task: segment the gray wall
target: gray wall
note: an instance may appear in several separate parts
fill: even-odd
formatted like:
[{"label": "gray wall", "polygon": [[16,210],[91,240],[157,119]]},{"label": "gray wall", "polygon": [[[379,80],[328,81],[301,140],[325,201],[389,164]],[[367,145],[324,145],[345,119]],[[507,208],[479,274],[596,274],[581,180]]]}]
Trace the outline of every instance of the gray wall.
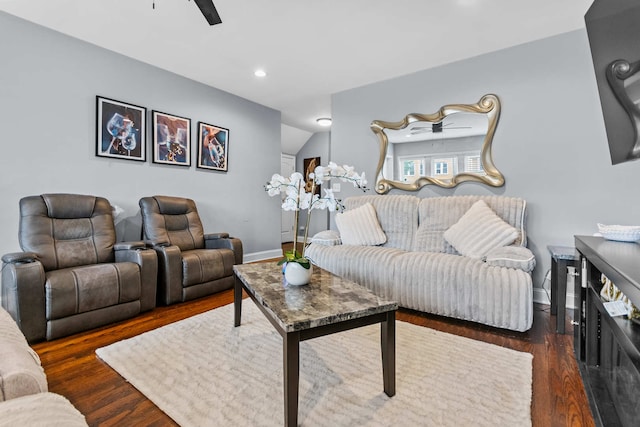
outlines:
[{"label": "gray wall", "polygon": [[[296,155],[296,171],[304,172],[303,163],[305,158],[320,157],[321,165],[326,166],[331,159],[329,157],[330,137],[331,133],[327,132],[318,132],[314,133]],[[320,231],[328,229],[328,210],[313,210],[311,217],[309,231],[309,237]],[[307,216],[306,211],[302,211],[300,217],[300,225],[303,226],[306,224]],[[299,239],[303,238],[304,234],[300,234]],[[327,188],[325,185],[331,185],[327,183],[321,187]],[[324,195],[324,191],[321,191],[321,196]]]},{"label": "gray wall", "polygon": [[486,93],[496,93],[502,102],[502,112],[493,143],[494,162],[507,180],[502,188],[492,188],[474,183],[464,183],[453,189],[441,189],[429,185],[417,194],[421,197],[458,194],[501,194],[524,198],[528,203],[529,246],[536,255],[538,263],[534,277],[534,284],[539,288],[550,265],[547,244],[573,246],[573,235],[597,233],[597,223],[640,225],[640,200],[637,189],[640,176],[640,162],[630,162],[612,166],[610,159],[586,32],[578,30],[572,32],[461,61],[398,78],[335,94],[332,98],[332,117],[331,156],[333,160],[355,165],[357,170],[365,170],[372,187],[379,149],[377,140],[368,127],[372,120],[400,121],[407,113],[434,113],[441,105],[453,103],[475,103]]},{"label": "gray wall", "polygon": [[[0,213],[0,254],[18,250],[18,201],[22,196],[53,192],[63,192],[101,195],[124,209],[125,220],[118,224],[119,238],[140,238],[138,203],[140,197],[158,194],[190,197],[197,202],[206,232],[227,231],[243,240],[246,259],[280,256],[280,211],[278,201],[265,195],[263,184],[274,173],[280,170],[280,112],[44,28],[0,12],[0,58],[0,126],[1,130],[0,183],[2,202]],[[196,152],[192,151],[192,166],[188,168],[151,163],[150,149],[145,163],[96,157],[96,95],[148,107],[148,124],[152,109],[189,118],[192,122],[192,147],[196,147],[197,122],[202,121],[230,128],[228,173],[195,169]],[[149,125],[147,145],[152,146]]]}]

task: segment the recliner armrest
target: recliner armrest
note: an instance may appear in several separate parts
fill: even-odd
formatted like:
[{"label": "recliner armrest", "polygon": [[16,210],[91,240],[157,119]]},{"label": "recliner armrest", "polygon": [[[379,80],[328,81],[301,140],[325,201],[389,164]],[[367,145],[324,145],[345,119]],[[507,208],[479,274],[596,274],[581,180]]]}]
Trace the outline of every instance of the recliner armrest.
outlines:
[{"label": "recliner armrest", "polygon": [[224,239],[228,239],[229,237],[229,233],[225,233],[224,232],[220,233],[212,233],[206,234],[204,235],[204,239],[205,241],[210,240]]},{"label": "recliner armrest", "polygon": [[175,245],[169,245],[168,243],[165,245],[155,244],[153,247],[157,255],[158,261],[158,273],[157,284],[158,290],[157,299],[160,304],[168,305],[182,301],[182,260],[181,251],[179,247]]},{"label": "recliner armrest", "polygon": [[150,240],[145,240],[144,242],[147,247],[154,248],[168,247],[172,245],[170,243],[169,241],[165,241],[159,240],[160,241]]},{"label": "recliner armrest", "polygon": [[41,262],[32,258],[24,258],[31,261],[5,262],[2,269],[2,295],[0,299],[3,307],[15,320],[28,342],[32,343],[45,339],[46,331],[45,298],[45,271]]},{"label": "recliner armrest", "polygon": [[228,237],[228,233],[216,233],[219,235],[227,235],[227,237],[213,238],[207,239],[206,236],[213,236],[214,234],[205,235],[205,247],[208,249],[231,249],[234,253],[234,264],[238,264],[238,265],[243,263],[243,248],[241,240],[237,238],[232,237]]},{"label": "recliner armrest", "polygon": [[9,253],[2,256],[2,261],[7,264],[12,263],[28,263],[38,261],[38,255],[33,252],[15,252],[13,253]]},{"label": "recliner armrest", "polygon": [[140,249],[144,249],[148,248],[144,241],[132,241],[128,242],[119,242],[115,244],[114,245],[114,250],[117,251],[123,250]]},{"label": "recliner armrest", "polygon": [[144,242],[126,242],[114,245],[116,262],[131,262],[139,265],[140,269],[141,290],[140,305],[140,311],[143,312],[153,309],[156,305],[158,266],[158,257],[156,252],[146,246]]}]

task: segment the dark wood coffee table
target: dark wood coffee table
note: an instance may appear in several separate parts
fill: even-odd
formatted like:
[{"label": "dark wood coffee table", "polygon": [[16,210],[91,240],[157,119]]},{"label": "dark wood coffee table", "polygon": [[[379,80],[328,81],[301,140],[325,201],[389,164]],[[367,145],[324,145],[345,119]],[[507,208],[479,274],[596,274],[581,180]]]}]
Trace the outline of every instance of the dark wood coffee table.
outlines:
[{"label": "dark wood coffee table", "polygon": [[297,426],[299,375],[299,343],[305,340],[381,322],[381,345],[384,392],[390,397],[395,395],[395,314],[398,307],[396,302],[384,300],[366,288],[352,281],[343,279],[315,266],[310,284],[303,286],[290,286],[285,282],[281,267],[273,263],[254,263],[234,266],[235,279],[234,294],[234,326],[240,326],[243,288],[283,338],[284,400],[285,426]]}]

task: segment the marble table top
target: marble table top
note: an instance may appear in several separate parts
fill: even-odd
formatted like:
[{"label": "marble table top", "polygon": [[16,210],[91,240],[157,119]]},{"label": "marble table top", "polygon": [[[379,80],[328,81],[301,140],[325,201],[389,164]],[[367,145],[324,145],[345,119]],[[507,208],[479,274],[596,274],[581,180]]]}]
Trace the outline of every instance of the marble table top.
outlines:
[{"label": "marble table top", "polygon": [[233,267],[235,273],[258,304],[265,308],[284,331],[289,332],[302,330],[381,313],[397,310],[398,302],[382,299],[368,289],[352,281],[343,279],[314,265],[310,284],[301,286],[292,286],[285,281],[282,272],[282,267],[272,262],[237,265]]},{"label": "marble table top", "polygon": [[551,256],[557,260],[571,260],[573,261],[578,259],[578,256],[574,247],[559,246],[553,245],[548,245],[547,248],[551,254]]}]

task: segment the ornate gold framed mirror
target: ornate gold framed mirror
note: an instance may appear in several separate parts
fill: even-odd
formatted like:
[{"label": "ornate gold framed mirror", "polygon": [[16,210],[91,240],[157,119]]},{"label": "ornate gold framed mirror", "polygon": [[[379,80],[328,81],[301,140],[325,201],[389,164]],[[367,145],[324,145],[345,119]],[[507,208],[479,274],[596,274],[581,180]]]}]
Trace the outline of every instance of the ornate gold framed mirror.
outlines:
[{"label": "ornate gold framed mirror", "polygon": [[494,165],[491,152],[492,142],[500,114],[500,103],[497,95],[487,94],[477,104],[454,104],[442,106],[438,112],[431,114],[409,114],[400,122],[392,122],[373,120],[371,128],[378,138],[380,145],[380,158],[377,166],[375,191],[380,194],[385,194],[393,188],[409,191],[416,191],[426,185],[431,184],[446,188],[450,188],[466,181],[480,182],[495,187],[504,185],[504,177]]}]

